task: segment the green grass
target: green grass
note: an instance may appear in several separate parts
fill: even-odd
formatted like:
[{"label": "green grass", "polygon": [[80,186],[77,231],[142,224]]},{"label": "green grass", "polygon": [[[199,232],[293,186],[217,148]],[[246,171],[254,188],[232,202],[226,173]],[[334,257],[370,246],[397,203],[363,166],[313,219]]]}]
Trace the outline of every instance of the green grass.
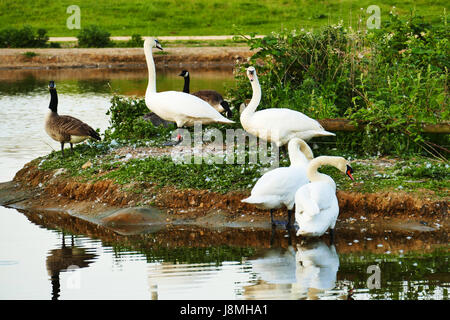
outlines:
[{"label": "green grass", "polygon": [[[256,181],[267,167],[259,163],[255,164],[236,165],[208,163],[204,160],[202,164],[184,164],[174,163],[170,156],[124,160],[110,152],[116,148],[123,145],[107,142],[77,145],[73,155],[67,150],[65,160],[61,156],[60,151],[52,153],[45,157],[35,160],[40,163],[39,168],[45,170],[66,169],[69,176],[78,177],[85,181],[96,181],[100,179],[111,179],[122,185],[134,182],[149,182],[161,187],[172,186],[182,189],[188,188],[209,190],[224,193],[231,191],[238,191],[251,190]],[[435,198],[448,198],[450,188],[450,165],[446,162],[420,157],[415,157],[406,159],[391,159],[392,161],[377,161],[380,159],[353,160],[352,165],[354,172],[355,183],[333,167],[327,166],[319,170],[329,175],[335,180],[339,190],[362,192],[404,191],[423,195]],[[327,152],[328,155],[338,155],[343,156],[350,160],[355,158],[350,155],[344,155],[337,150]],[[80,168],[89,160],[93,163],[92,167],[85,169]],[[290,163],[283,157],[280,161],[280,166],[286,166]]]},{"label": "green grass", "polygon": [[366,7],[375,4],[381,8],[381,25],[383,21],[383,15],[387,15],[394,5],[397,14],[407,14],[414,9],[417,14],[425,16],[429,22],[438,23],[446,8],[448,12],[448,1],[440,0],[432,2],[422,0],[386,1],[374,3],[370,0],[355,1],[347,0],[336,1],[296,0],[271,1],[265,0],[228,1],[208,0],[189,1],[171,0],[127,0],[101,0],[95,1],[81,0],[43,1],[45,0],[25,1],[1,0],[0,5],[0,29],[7,27],[20,27],[24,25],[47,29],[49,36],[76,36],[79,31],[66,29],[66,20],[71,15],[66,13],[67,6],[75,4],[81,8],[81,27],[93,24],[99,25],[109,31],[112,36],[129,35],[136,33],[143,35],[220,35],[234,34],[237,29],[246,34],[253,32],[265,34],[285,28],[291,29],[312,28],[341,21],[346,25],[357,26],[359,17],[364,15],[367,20]]}]

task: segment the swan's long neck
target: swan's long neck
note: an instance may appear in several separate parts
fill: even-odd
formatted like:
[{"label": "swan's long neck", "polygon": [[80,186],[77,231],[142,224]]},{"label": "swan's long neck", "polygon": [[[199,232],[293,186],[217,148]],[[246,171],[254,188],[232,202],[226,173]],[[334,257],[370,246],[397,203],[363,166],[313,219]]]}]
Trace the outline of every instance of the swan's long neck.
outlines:
[{"label": "swan's long neck", "polygon": [[144,51],[146,59],[148,70],[148,86],[146,92],[146,96],[153,93],[156,93],[156,76],[155,65],[154,60],[152,54],[152,48],[149,46],[145,46]]},{"label": "swan's long neck", "polygon": [[261,98],[261,88],[257,77],[255,73],[254,79],[255,80],[251,81],[252,91],[253,91],[251,100],[246,108],[245,108],[240,117],[241,121],[245,123],[248,118],[255,112],[260,102]]},{"label": "swan's long neck", "polygon": [[336,161],[338,157],[328,156],[320,156],[310,161],[307,171],[307,175],[308,179],[312,182],[321,182],[319,181],[327,182],[334,186],[336,189],[336,185],[333,179],[327,175],[318,172],[318,168],[323,165],[331,165],[336,166],[337,162]]},{"label": "swan's long neck", "polygon": [[57,113],[58,99],[56,89],[50,89],[50,93],[51,97],[49,105],[49,108],[52,112]]},{"label": "swan's long neck", "polygon": [[306,142],[300,139],[294,139],[296,140],[291,140],[289,144],[288,145],[288,152],[291,166],[300,165],[305,165],[309,163],[314,157],[312,150],[310,148]]},{"label": "swan's long neck", "polygon": [[183,92],[188,93],[190,92],[190,77],[189,75],[186,77],[184,77],[184,85]]}]

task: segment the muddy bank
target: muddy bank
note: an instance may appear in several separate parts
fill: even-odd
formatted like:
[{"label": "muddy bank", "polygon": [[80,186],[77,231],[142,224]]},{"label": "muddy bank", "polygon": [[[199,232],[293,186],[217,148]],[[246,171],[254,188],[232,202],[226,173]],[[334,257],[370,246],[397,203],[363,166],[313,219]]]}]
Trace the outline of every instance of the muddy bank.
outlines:
[{"label": "muddy bank", "polygon": [[[0,49],[0,69],[47,69],[70,68],[132,68],[130,67],[141,68],[146,67],[146,63],[144,53],[142,48],[74,48],[70,49]],[[154,58],[155,62],[158,67],[181,67],[198,68],[221,67],[233,67],[237,61],[241,61],[251,56],[252,54],[248,47],[175,47],[165,49],[164,51],[155,53]],[[34,52],[34,56],[26,55],[25,52]]]},{"label": "muddy bank", "polygon": [[[168,226],[192,225],[210,228],[258,228],[270,230],[269,216],[268,212],[241,202],[244,197],[248,196],[248,192],[231,192],[224,194],[202,190],[187,189],[181,190],[170,187],[159,187],[150,183],[136,183],[125,185],[119,185],[110,180],[105,180],[94,182],[85,182],[78,179],[65,176],[62,170],[47,171],[40,170],[31,162],[18,172],[12,182],[0,184],[0,204],[26,210],[52,210],[61,211],[107,227],[114,227],[115,231],[124,234],[137,233],[147,230],[151,226],[155,232]],[[435,200],[402,192],[364,193],[337,191],[340,208],[340,213],[337,228],[346,228],[350,231],[356,227],[366,229],[398,230],[404,232],[448,232],[448,202],[444,200]],[[275,215],[277,220],[286,221],[285,210],[278,210]]]}]

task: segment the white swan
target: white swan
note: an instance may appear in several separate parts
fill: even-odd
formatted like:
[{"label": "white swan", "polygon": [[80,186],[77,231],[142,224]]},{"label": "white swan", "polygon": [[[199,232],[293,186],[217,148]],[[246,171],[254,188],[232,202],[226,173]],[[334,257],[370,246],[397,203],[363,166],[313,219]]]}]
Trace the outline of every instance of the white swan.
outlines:
[{"label": "white swan", "polygon": [[234,123],[234,121],[228,119],[223,116],[210,105],[198,97],[182,92],[172,91],[156,92],[156,74],[154,60],[152,54],[153,47],[163,50],[157,39],[151,38],[147,38],[144,42],[144,51],[148,67],[149,79],[148,85],[145,96],[145,101],[148,108],[161,118],[165,120],[175,122],[178,127],[189,126],[193,126],[195,122],[199,122],[203,124],[216,123]]},{"label": "white swan", "polygon": [[334,136],[335,134],[324,130],[318,121],[314,120],[300,112],[285,108],[275,108],[267,109],[255,112],[261,100],[261,89],[254,66],[247,68],[247,75],[251,83],[253,92],[251,101],[241,114],[240,119],[243,128],[248,132],[264,140],[275,143],[279,147],[284,145],[292,139],[296,137],[304,140],[308,140],[317,136]]},{"label": "white swan", "polygon": [[244,297],[247,299],[273,299],[274,296],[278,299],[317,299],[323,296],[324,291],[331,290],[336,286],[337,274],[339,267],[339,257],[334,245],[328,246],[322,239],[315,239],[312,241],[304,241],[296,246],[296,250],[291,245],[286,249],[271,249],[254,259],[245,260],[245,264],[251,265],[251,271],[255,276],[257,280],[244,288]]},{"label": "white swan", "polygon": [[253,204],[262,209],[270,209],[271,219],[272,224],[274,225],[273,214],[273,210],[285,206],[288,210],[288,227],[290,224],[292,211],[294,204],[296,190],[301,186],[309,182],[306,171],[309,161],[314,158],[312,151],[306,142],[299,138],[295,138],[289,141],[288,147],[290,166],[277,168],[266,173],[257,181],[251,192],[251,196],[240,201]]},{"label": "white swan", "polygon": [[307,177],[311,182],[300,187],[295,194],[295,219],[298,226],[297,235],[314,236],[322,236],[330,227],[330,236],[333,241],[335,223],[339,213],[338,201],[336,195],[336,185],[333,179],[327,175],[318,172],[317,169],[323,165],[332,165],[349,176],[353,180],[352,174],[353,170],[345,158],[332,156],[320,156],[310,161],[307,171]]}]

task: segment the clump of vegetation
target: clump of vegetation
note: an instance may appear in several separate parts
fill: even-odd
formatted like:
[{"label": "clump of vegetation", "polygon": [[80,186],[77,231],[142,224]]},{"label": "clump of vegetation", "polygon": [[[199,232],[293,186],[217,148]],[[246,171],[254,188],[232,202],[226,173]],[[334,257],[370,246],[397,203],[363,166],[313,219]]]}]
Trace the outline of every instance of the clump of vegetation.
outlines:
[{"label": "clump of vegetation", "polygon": [[89,26],[82,28],[77,36],[78,40],[78,47],[93,47],[98,48],[105,47],[109,47],[113,45],[110,39],[110,33],[102,28],[95,25],[89,25]]},{"label": "clump of vegetation", "polygon": [[23,55],[28,58],[32,58],[39,55],[38,53],[31,51],[26,51],[28,52],[24,52]]},{"label": "clump of vegetation", "polygon": [[253,35],[247,39],[250,48],[257,51],[249,61],[242,64],[236,75],[237,86],[229,91],[228,96],[233,97],[233,105],[239,105],[252,94],[244,69],[249,65],[256,65],[263,92],[261,108],[289,108],[302,112],[315,119],[332,118],[343,118],[350,119],[365,129],[354,133],[338,134],[336,144],[339,149],[358,153],[362,155],[374,155],[387,154],[400,156],[422,152],[443,155],[449,151],[439,145],[448,145],[450,141],[448,135],[436,141],[420,131],[423,123],[433,124],[449,120],[448,96],[449,40],[450,31],[447,24],[429,25],[420,17],[412,15],[404,19],[390,13],[389,19],[383,20],[383,28],[368,31],[347,29],[340,25],[324,27],[314,32],[299,31],[285,31],[258,38]]},{"label": "clump of vegetation", "polygon": [[40,28],[35,31],[32,27],[28,26],[24,26],[22,29],[18,29],[11,27],[0,30],[0,48],[43,48],[48,46],[47,41],[48,41],[47,30]]},{"label": "clump of vegetation", "polygon": [[144,40],[143,40],[141,35],[139,34],[133,34],[131,37],[131,39],[127,41],[117,41],[113,43],[115,47],[138,48],[140,48],[143,46]]}]

